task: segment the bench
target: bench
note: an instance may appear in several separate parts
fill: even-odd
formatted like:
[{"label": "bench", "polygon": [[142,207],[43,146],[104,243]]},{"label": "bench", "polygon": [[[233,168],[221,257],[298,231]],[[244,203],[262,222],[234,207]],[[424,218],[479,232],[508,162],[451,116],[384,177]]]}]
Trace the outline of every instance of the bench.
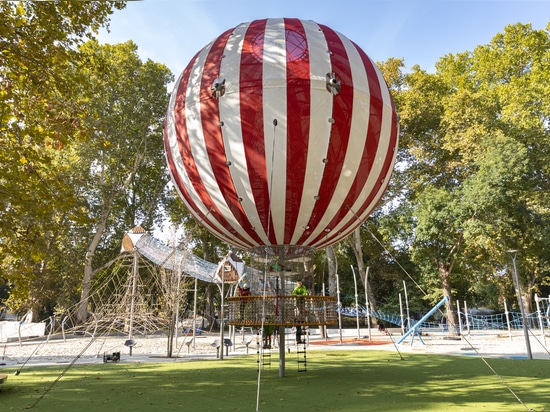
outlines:
[{"label": "bench", "polygon": [[219,358],[220,343],[220,341],[216,339],[211,344],[212,347],[216,348],[217,354],[216,352],[216,357]]},{"label": "bench", "polygon": [[253,341],[253,337],[249,336],[251,337],[248,337],[244,343],[246,348],[246,354],[250,353],[249,352],[249,347],[250,345]]},{"label": "bench", "polygon": [[225,340],[224,338],[224,343],[226,350],[226,356],[228,356],[229,347],[232,347],[233,345],[233,344],[231,340],[226,338]]},{"label": "bench", "polygon": [[8,377],[8,375],[6,374],[0,374],[0,384],[2,384],[6,382]]},{"label": "bench", "polygon": [[[217,339],[211,343],[211,346],[216,348],[217,352],[217,356],[215,357],[219,358],[220,357],[219,353],[221,345],[219,340]],[[225,340],[224,338],[224,345],[226,349],[226,356],[228,356],[229,347],[230,347],[233,345],[231,340],[226,338]]]}]

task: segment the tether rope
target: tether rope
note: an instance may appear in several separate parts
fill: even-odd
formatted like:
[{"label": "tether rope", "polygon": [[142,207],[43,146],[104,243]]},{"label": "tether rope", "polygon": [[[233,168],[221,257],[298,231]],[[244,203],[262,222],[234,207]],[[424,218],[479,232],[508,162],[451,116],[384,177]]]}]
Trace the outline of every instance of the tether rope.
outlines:
[{"label": "tether rope", "polygon": [[[273,183],[273,176],[275,152],[275,147],[277,119],[273,119],[273,138],[271,158],[271,166],[269,188],[269,203],[267,221],[267,228],[265,248],[264,278],[262,296],[262,316],[260,330],[263,336],[264,331],[264,327],[266,304],[267,278],[270,240],[271,216],[272,197]],[[263,367],[263,347],[262,336],[259,336],[260,342],[259,341],[260,349],[258,363],[257,395],[256,404],[256,412],[259,412],[259,407],[261,388],[261,371]]]},{"label": "tether rope", "polygon": [[396,263],[400,268],[409,278],[415,285],[424,295],[425,296],[429,296],[415,280],[400,263],[382,243],[372,232],[368,226],[364,225],[364,226],[375,240],[384,250]]},{"label": "tether rope", "polygon": [[[494,375],[498,377],[498,378],[504,386],[516,399],[527,411],[533,411],[533,409],[529,408],[519,397],[513,390],[510,386],[495,370],[487,361],[482,354],[480,354],[477,350],[467,338],[461,333],[461,339],[464,339],[470,347],[474,350],[476,354],[484,363]],[[388,250],[376,236],[372,232],[366,225],[364,227],[368,230],[371,235],[379,244],[385,251],[397,264],[423,294],[427,296],[426,292],[419,285],[399,262]],[[403,359],[401,354],[398,349],[399,356]]]},{"label": "tether rope", "polygon": [[465,340],[468,345],[473,349],[476,354],[484,363],[491,371],[495,376],[497,376],[500,381],[504,386],[516,399],[527,411],[533,411],[533,409],[529,408],[519,397],[510,386],[502,377],[501,375],[497,373],[495,369],[491,366],[485,358],[472,344],[467,338],[461,335],[461,338]]},{"label": "tether rope", "polygon": [[111,328],[107,328],[103,334],[97,336],[92,336],[89,343],[85,346],[71,362],[65,368],[61,373],[45,390],[36,400],[35,402],[25,409],[31,409],[35,407],[51,390],[55,385],[72,367],[82,356],[90,347],[93,343],[101,337],[106,336],[112,329],[113,324],[114,326],[114,320],[111,325]]}]

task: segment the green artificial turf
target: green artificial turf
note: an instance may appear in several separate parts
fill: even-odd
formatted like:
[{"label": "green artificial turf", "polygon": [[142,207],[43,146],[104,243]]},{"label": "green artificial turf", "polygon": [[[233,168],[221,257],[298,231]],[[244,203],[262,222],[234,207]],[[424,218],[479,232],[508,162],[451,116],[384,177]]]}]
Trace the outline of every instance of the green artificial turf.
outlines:
[{"label": "green artificial turf", "polygon": [[[344,351],[314,351],[307,353],[307,372],[298,372],[297,355],[291,353],[286,356],[285,377],[279,378],[277,354],[273,353],[271,370],[267,365],[260,374],[259,411],[491,411],[550,411],[550,362],[545,360],[509,359],[486,359],[499,376],[495,375],[480,358],[421,354],[399,354],[389,351]],[[76,411],[134,411],[160,412],[175,411],[256,411],[258,391],[257,359],[255,355],[208,361],[166,361],[158,363],[125,363],[124,356],[121,362],[95,365],[74,365],[59,381],[52,385],[67,366],[43,367],[26,366],[17,377],[13,374],[16,369],[2,369],[0,373],[9,373],[8,381],[0,387],[0,412],[27,409],[43,412]]]}]

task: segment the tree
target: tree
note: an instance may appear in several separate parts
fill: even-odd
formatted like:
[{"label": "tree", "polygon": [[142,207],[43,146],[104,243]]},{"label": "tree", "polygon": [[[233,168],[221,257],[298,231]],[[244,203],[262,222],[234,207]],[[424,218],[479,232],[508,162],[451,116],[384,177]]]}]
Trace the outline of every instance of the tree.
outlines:
[{"label": "tree", "polygon": [[[506,249],[520,249],[525,257],[523,271],[524,290],[532,291],[548,272],[549,248],[547,232],[549,214],[548,183],[549,140],[548,91],[550,52],[548,31],[533,30],[530,25],[517,24],[507,27],[487,45],[477,47],[474,51],[445,56],[436,64],[436,73],[430,74],[417,67],[403,77],[403,88],[397,92],[396,100],[401,121],[400,166],[396,173],[403,202],[391,212],[396,214],[409,210],[411,233],[403,239],[410,248],[412,260],[421,267],[429,286],[437,276],[444,295],[453,296],[452,281],[460,285],[467,278],[472,291],[478,279],[488,279],[507,265]],[[452,321],[454,312],[451,299],[446,314]]]},{"label": "tree", "polygon": [[79,147],[82,161],[79,168],[78,184],[82,185],[80,190],[87,199],[87,209],[93,222],[86,228],[90,234],[85,257],[81,299],[77,316],[81,322],[86,319],[88,298],[92,281],[94,256],[101,243],[108,244],[112,238],[119,242],[123,232],[139,223],[144,226],[160,223],[165,187],[168,182],[167,178],[162,135],[162,124],[168,99],[166,86],[174,78],[165,66],[151,61],[143,62],[138,58],[136,45],[132,42],[115,45],[100,45],[96,42],[91,41],[82,46],[81,51],[85,57],[85,63],[78,69],[88,76],[93,96],[87,103],[88,114],[83,120],[90,134],[89,139]]},{"label": "tree", "polygon": [[[466,171],[463,185],[465,198],[463,203],[468,206],[471,217],[465,224],[464,237],[471,248],[465,250],[470,261],[474,261],[487,272],[495,274],[502,266],[509,266],[508,249],[519,249],[521,257],[522,289],[526,295],[523,300],[527,311],[531,310],[532,294],[548,274],[549,248],[548,236],[549,208],[548,186],[550,182],[548,165],[550,150],[549,144],[548,85],[550,78],[550,38],[548,30],[533,30],[531,25],[516,24],[508,26],[487,45],[478,46],[473,52],[458,59],[445,58],[440,61],[439,70],[452,86],[461,85],[457,92],[450,96],[448,104],[449,110],[443,121],[449,136],[456,136],[445,143],[450,150],[459,151],[466,161],[462,162]],[[459,68],[469,68],[458,76]]]},{"label": "tree", "polygon": [[[63,283],[64,275],[72,271],[72,253],[67,253],[68,219],[85,219],[85,215],[78,210],[79,199],[68,184],[71,164],[75,160],[73,151],[68,148],[69,144],[82,138],[80,120],[84,113],[81,97],[75,90],[80,88],[82,80],[78,73],[70,68],[79,60],[78,45],[95,35],[100,27],[108,24],[108,18],[114,9],[124,9],[125,2],[1,2],[0,7],[0,160],[2,166],[0,178],[0,273],[13,286],[8,304],[13,309],[26,309],[43,310],[44,302],[56,300],[56,293],[50,290],[53,283]],[[52,273],[62,271],[58,278]]]}]

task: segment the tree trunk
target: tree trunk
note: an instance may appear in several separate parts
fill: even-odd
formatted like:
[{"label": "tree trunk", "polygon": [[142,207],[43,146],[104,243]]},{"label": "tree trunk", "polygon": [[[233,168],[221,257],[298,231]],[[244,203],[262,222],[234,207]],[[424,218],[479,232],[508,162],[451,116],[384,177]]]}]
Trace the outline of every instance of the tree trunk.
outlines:
[{"label": "tree trunk", "polygon": [[210,331],[212,331],[215,326],[214,306],[212,288],[213,284],[209,282],[205,288],[205,301],[204,316],[210,324]]},{"label": "tree trunk", "polygon": [[[533,304],[534,298],[532,292],[536,282],[535,276],[528,276],[526,284],[520,285],[521,292],[522,298],[523,310],[527,318],[530,313],[534,312]],[[537,322],[534,322],[534,320],[528,318],[527,320],[530,327],[537,327]],[[520,282],[521,284],[521,277],[518,276]]]},{"label": "tree trunk", "polygon": [[367,286],[367,290],[370,309],[372,310],[376,310],[376,303],[371,289],[370,284],[366,286],[367,279],[362,249],[362,245],[360,231],[359,226],[353,233],[353,238],[351,237],[348,238],[350,246],[352,247],[357,262],[360,279],[362,283],[363,289]]},{"label": "tree trunk", "polygon": [[93,266],[92,266],[94,254],[104,232],[106,219],[103,219],[99,225],[88,247],[85,259],[84,274],[82,282],[82,287],[80,301],[78,305],[77,316],[77,322],[82,323],[86,321],[88,316],[88,302],[90,294],[93,275]]},{"label": "tree trunk", "polygon": [[533,306],[533,290],[536,284],[536,276],[533,275],[528,277],[527,285],[523,286],[521,292],[522,290],[523,304],[525,313],[531,313],[534,311]]},{"label": "tree trunk", "polygon": [[[328,296],[336,296],[337,292],[336,278],[337,270],[337,265],[335,252],[333,246],[327,246],[325,249],[327,259],[328,273]],[[326,326],[320,328],[321,334],[321,338],[327,338],[328,336]]]},{"label": "tree trunk", "polygon": [[444,297],[448,297],[448,301],[446,303],[446,316],[447,316],[449,332],[455,335],[458,331],[458,320],[453,299],[452,298],[452,292],[450,278],[451,271],[439,260],[437,260],[437,264],[440,278],[443,295]]},{"label": "tree trunk", "polygon": [[335,252],[333,246],[327,246],[325,249],[327,259],[328,269],[328,296],[336,296],[337,290],[336,279],[337,269],[337,265]]},{"label": "tree trunk", "polygon": [[105,231],[107,221],[115,201],[118,195],[125,192],[128,188],[134,177],[144,157],[142,153],[137,153],[135,157],[133,167],[121,185],[116,190],[112,190],[112,194],[103,200],[103,210],[97,222],[97,228],[91,241],[88,247],[85,259],[84,274],[82,285],[81,299],[78,305],[77,316],[77,321],[81,323],[86,321],[88,310],[88,304],[91,288],[91,284],[93,277],[93,259],[96,250]]}]

